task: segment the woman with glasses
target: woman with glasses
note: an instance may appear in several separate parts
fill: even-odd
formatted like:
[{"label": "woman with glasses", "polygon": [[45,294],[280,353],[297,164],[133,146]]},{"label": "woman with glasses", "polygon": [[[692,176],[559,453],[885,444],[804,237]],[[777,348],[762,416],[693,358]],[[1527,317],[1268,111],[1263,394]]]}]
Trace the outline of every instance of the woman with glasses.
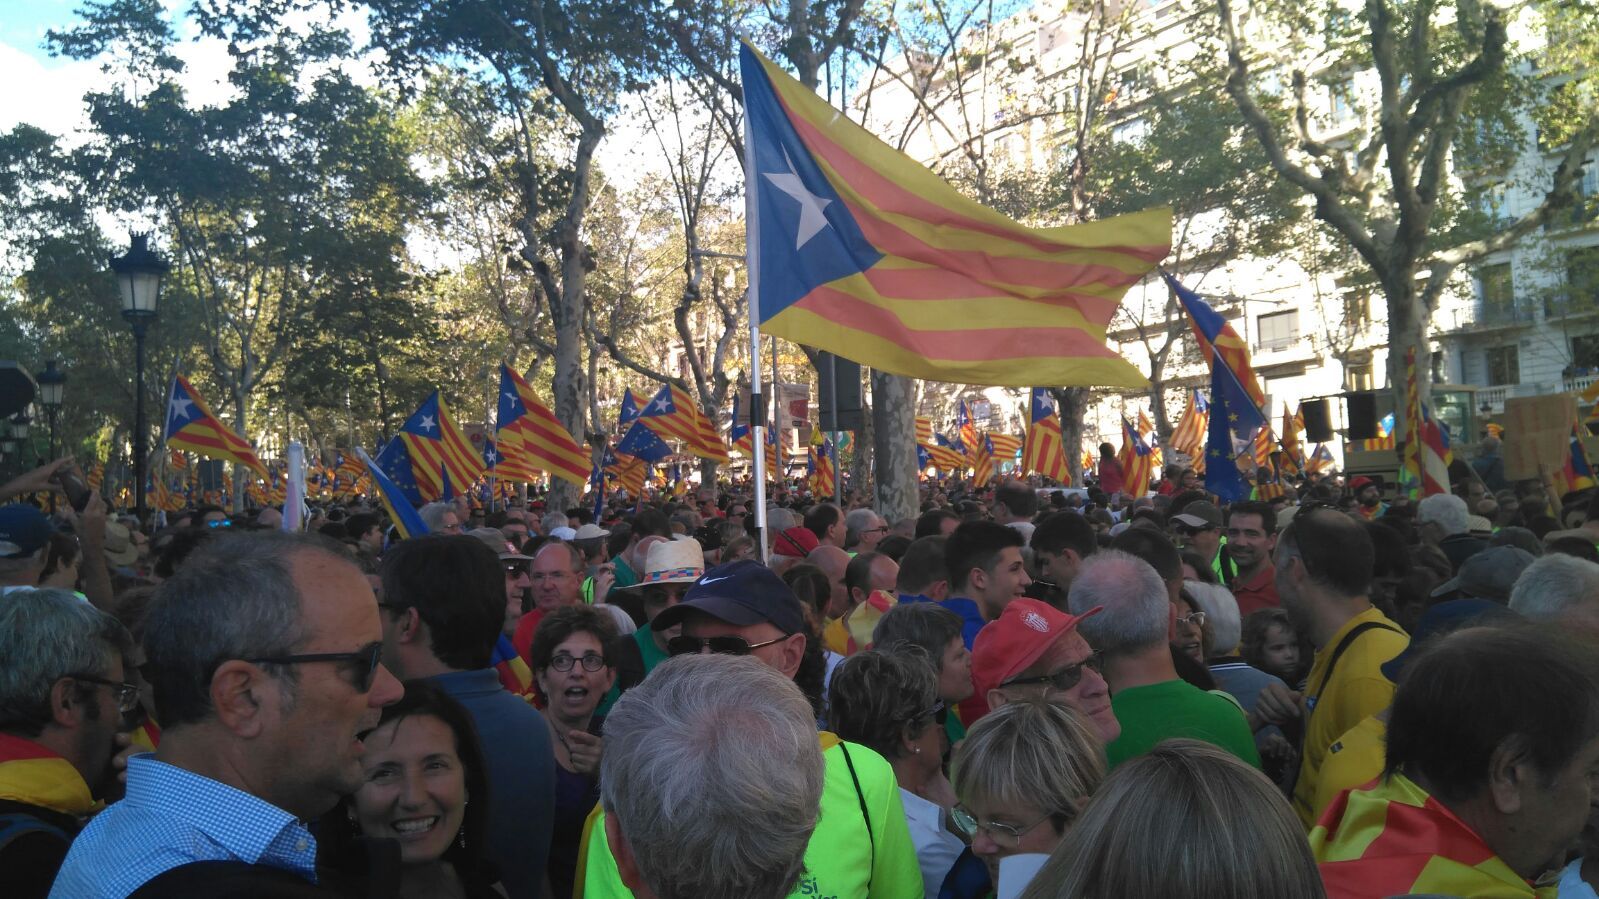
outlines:
[{"label": "woman with glasses", "polygon": [[981,896],[998,885],[999,860],[1015,854],[1054,852],[1078,817],[1078,813],[1106,775],[1102,746],[1078,714],[1062,704],[1022,699],[1005,705],[976,722],[956,752],[952,763],[953,785],[959,802],[952,811],[952,821],[971,840],[970,851],[988,869],[988,886],[966,884],[960,892],[948,891],[953,897]]},{"label": "woman with glasses", "polygon": [[[359,886],[364,855],[355,844],[356,837],[398,842],[399,865],[397,897],[459,897],[485,899],[502,896],[493,864],[486,861],[488,785],[482,751],[470,714],[432,681],[424,679],[406,682],[403,699],[384,708],[379,724],[364,737],[363,784],[323,818],[319,831],[319,855],[327,867],[319,873],[322,883],[330,887]],[[373,872],[373,884],[383,874]]]},{"label": "woman with glasses", "polygon": [[919,647],[903,646],[894,653],[866,649],[845,660],[834,674],[829,691],[828,728],[845,740],[865,745],[882,755],[893,768],[928,899],[937,899],[944,878],[965,845],[948,826],[948,812],[955,802],[954,791],[941,769],[941,761],[946,745],[943,726],[947,711],[938,696],[938,680],[929,659]]},{"label": "woman with glasses", "polygon": [[572,895],[583,825],[598,799],[603,717],[594,713],[617,676],[607,649],[618,636],[610,617],[588,606],[567,606],[549,612],[540,623],[530,645],[530,656],[543,713],[555,740],[556,779],[555,808],[548,872],[555,897]]}]

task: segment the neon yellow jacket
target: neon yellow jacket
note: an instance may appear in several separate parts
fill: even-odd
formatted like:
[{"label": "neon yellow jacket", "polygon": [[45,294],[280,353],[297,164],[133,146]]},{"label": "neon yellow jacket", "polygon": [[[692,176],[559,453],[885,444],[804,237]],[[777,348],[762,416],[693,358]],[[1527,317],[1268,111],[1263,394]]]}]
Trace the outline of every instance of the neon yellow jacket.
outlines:
[{"label": "neon yellow jacket", "polygon": [[[861,788],[858,795],[845,757],[843,741],[830,732],[820,733],[826,768],[819,821],[805,854],[805,872],[790,899],[829,897],[840,899],[923,899],[923,880],[892,769],[882,757],[864,746],[848,743],[848,754]],[[577,865],[576,899],[632,899],[632,892],[622,883],[603,827],[603,810],[598,804],[586,823]],[[862,797],[870,817],[872,839],[867,840],[861,809]]]}]

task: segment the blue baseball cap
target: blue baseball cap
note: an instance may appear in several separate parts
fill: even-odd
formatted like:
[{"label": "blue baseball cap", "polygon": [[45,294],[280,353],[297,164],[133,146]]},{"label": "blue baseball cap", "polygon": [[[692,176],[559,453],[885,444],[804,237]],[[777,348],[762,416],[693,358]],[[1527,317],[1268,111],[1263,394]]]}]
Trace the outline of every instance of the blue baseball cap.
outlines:
[{"label": "blue baseball cap", "polygon": [[1500,603],[1480,598],[1464,598],[1438,603],[1426,609],[1416,624],[1408,645],[1398,656],[1382,664],[1380,668],[1385,677],[1396,682],[1407,664],[1415,659],[1432,639],[1469,626],[1520,621],[1524,620],[1523,616]]},{"label": "blue baseball cap", "polygon": [[652,629],[661,631],[680,623],[692,611],[698,611],[736,626],[749,626],[767,621],[789,635],[805,631],[805,618],[798,599],[786,583],[773,571],[756,560],[740,560],[709,569],[687,589],[681,602],[662,611],[652,622]]},{"label": "blue baseball cap", "polygon": [[16,559],[30,557],[46,546],[54,530],[46,516],[36,507],[21,502],[0,506],[0,559]]}]

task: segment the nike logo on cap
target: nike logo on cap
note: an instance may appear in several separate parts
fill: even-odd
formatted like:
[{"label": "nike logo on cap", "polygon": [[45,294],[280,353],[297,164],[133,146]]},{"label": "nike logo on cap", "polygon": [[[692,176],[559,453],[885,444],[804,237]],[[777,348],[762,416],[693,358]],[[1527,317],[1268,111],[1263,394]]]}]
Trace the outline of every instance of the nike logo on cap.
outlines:
[{"label": "nike logo on cap", "polygon": [[698,583],[702,585],[713,583],[729,579],[732,576],[722,576],[717,578],[702,578]]}]

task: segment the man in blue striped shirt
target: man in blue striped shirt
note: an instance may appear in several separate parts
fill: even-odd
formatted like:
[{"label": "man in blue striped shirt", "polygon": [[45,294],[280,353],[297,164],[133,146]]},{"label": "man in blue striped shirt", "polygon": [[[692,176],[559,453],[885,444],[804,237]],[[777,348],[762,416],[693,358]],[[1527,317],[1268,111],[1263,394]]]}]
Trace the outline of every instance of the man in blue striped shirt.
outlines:
[{"label": "man in blue striped shirt", "polygon": [[358,735],[376,725],[382,707],[400,699],[404,688],[380,663],[382,634],[375,595],[359,569],[336,552],[302,537],[275,532],[228,535],[204,545],[159,589],[148,614],[144,644],[162,735],[158,751],[130,759],[126,797],[97,816],[74,842],[50,895],[55,899],[118,899],[176,868],[201,861],[233,861],[291,872],[315,883],[316,841],[304,825],[361,784],[363,747]]}]

